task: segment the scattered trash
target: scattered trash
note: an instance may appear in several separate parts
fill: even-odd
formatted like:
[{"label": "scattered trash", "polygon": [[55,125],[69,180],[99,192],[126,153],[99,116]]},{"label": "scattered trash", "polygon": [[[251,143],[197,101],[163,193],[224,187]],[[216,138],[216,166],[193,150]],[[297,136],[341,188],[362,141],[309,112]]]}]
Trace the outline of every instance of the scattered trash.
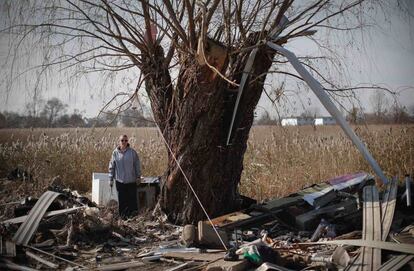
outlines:
[{"label": "scattered trash", "polygon": [[[304,269],[321,270],[339,270],[363,264],[367,270],[396,270],[406,265],[414,266],[414,215],[411,202],[411,178],[407,177],[399,187],[396,180],[390,182],[382,189],[377,189],[373,177],[366,173],[357,173],[342,176],[310,186],[284,198],[275,199],[259,204],[253,201],[244,209],[212,219],[216,232],[209,221],[199,221],[197,225],[176,226],[168,223],[165,214],[144,212],[137,216],[124,221],[118,217],[116,205],[98,206],[87,198],[76,192],[53,185],[39,198],[29,197],[12,205],[15,217],[10,217],[0,223],[0,268],[26,270],[45,269],[88,270],[118,270],[131,268],[174,271],[185,270],[254,270],[258,271],[273,270],[287,271]],[[157,178],[147,180],[148,187],[158,187]]]}]

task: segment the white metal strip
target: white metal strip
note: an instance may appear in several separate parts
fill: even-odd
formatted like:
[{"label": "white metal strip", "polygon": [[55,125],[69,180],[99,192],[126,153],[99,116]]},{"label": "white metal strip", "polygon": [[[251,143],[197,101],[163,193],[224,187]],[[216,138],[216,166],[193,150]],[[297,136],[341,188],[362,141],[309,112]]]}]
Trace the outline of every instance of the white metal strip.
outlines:
[{"label": "white metal strip", "polygon": [[271,42],[267,42],[268,46],[284,55],[292,65],[302,78],[309,86],[330,114],[334,117],[337,122],[341,127],[345,133],[351,140],[360,152],[361,152],[365,159],[371,166],[374,171],[384,184],[388,184],[388,181],[380,167],[376,161],[372,156],[366,147],[360,139],[351,128],[345,119],[329,97],[322,86],[305,68],[298,60],[294,53],[276,44]]}]

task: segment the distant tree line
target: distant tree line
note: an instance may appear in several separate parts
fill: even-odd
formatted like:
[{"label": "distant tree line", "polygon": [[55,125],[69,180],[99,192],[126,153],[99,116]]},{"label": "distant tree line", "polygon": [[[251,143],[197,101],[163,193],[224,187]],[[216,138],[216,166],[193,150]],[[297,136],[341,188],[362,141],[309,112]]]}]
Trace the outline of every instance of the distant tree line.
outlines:
[{"label": "distant tree line", "polygon": [[[353,106],[346,114],[346,119],[353,124],[407,124],[414,123],[414,104],[408,107],[402,105],[396,102],[390,102],[383,92],[376,92],[371,95],[369,102],[370,102],[372,108],[372,112],[365,112],[363,108]],[[255,125],[279,125],[281,120],[282,119],[273,118],[266,110],[260,117],[255,120]],[[314,107],[312,107],[307,109],[297,117],[304,117],[311,118],[320,116],[319,109]]]},{"label": "distant tree line", "polygon": [[412,105],[408,108],[396,102],[390,103],[383,92],[376,92],[371,95],[370,100],[372,112],[368,113],[361,108],[356,107],[352,107],[347,116],[348,121],[353,124],[403,124],[414,123],[414,105]]},{"label": "distant tree line", "polygon": [[397,106],[393,106],[388,110],[386,110],[380,113],[376,112],[369,113],[363,112],[360,108],[354,107],[350,111],[347,116],[348,121],[353,124],[405,124],[414,123],[414,112],[408,111],[406,107]]},{"label": "distant tree line", "polygon": [[144,127],[153,126],[154,123],[145,118],[142,112],[131,108],[117,114],[109,113],[101,113],[99,116],[90,118],[85,117],[80,111],[75,110],[71,113],[67,113],[67,105],[57,98],[51,98],[40,106],[39,103],[28,103],[26,106],[26,113],[22,114],[16,112],[6,111],[0,112],[0,128],[35,128],[74,127],[114,127],[118,126],[129,127]]}]

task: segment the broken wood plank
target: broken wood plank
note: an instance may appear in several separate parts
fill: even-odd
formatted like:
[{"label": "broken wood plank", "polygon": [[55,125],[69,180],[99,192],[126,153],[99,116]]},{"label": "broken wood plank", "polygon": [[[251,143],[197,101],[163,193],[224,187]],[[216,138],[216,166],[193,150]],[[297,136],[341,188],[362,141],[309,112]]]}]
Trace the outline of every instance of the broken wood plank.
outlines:
[{"label": "broken wood plank", "polygon": [[50,253],[39,249],[31,246],[26,246],[24,247],[29,248],[33,250],[44,254],[52,257],[63,261],[72,265],[78,266],[83,268],[87,268],[87,267],[77,263],[71,261],[66,259]]},{"label": "broken wood plank", "polygon": [[258,214],[249,218],[244,219],[232,222],[224,225],[220,227],[220,229],[224,229],[228,231],[230,231],[236,229],[243,229],[249,227],[253,225],[258,225],[263,224],[271,220],[272,218],[272,213],[277,212],[275,211],[271,211],[264,210],[267,212],[265,213]]},{"label": "broken wood plank", "polygon": [[236,211],[236,212],[231,213],[220,216],[212,219],[212,223],[218,227],[221,227],[227,225],[225,224],[233,223],[237,221],[245,220],[246,219],[251,218],[251,216],[240,211]]},{"label": "broken wood plank", "polygon": [[124,270],[126,269],[140,267],[144,266],[146,265],[142,262],[138,261],[132,261],[130,262],[118,263],[95,267],[82,269],[80,270],[87,270],[106,271]]},{"label": "broken wood plank", "polygon": [[392,223],[396,204],[397,188],[397,180],[395,180],[395,179],[391,181],[386,190],[381,204],[382,212],[381,225],[382,223],[382,240],[386,242]]},{"label": "broken wood plank", "polygon": [[359,239],[345,239],[341,240],[320,241],[316,242],[298,243],[298,245],[308,246],[317,245],[345,245],[349,246],[368,247],[376,248],[403,253],[410,254],[414,255],[414,245],[412,244],[397,243],[393,242],[377,241],[373,240],[371,241]]},{"label": "broken wood plank", "polygon": [[[363,214],[365,215],[364,222],[366,229],[366,234],[364,239],[370,241],[372,240],[379,241],[381,240],[381,214],[380,210],[379,194],[377,188],[374,186],[366,186],[363,191],[364,195],[364,210]],[[362,270],[378,270],[381,264],[381,250],[377,248],[363,247],[363,263]]]},{"label": "broken wood plank", "polygon": [[223,258],[225,254],[224,252],[212,253],[207,253],[187,252],[167,252],[169,253],[164,253],[163,256],[165,258],[170,258],[177,259],[185,261],[206,261],[208,262]]},{"label": "broken wood plank", "polygon": [[[374,240],[378,241],[381,240],[381,216],[378,191],[375,186],[365,186],[363,192],[364,205],[363,210],[363,224],[362,239],[369,241]],[[352,263],[347,269],[351,271],[360,270],[366,271],[377,270],[381,264],[381,250],[376,248],[368,247],[363,247],[360,253]]]},{"label": "broken wood plank", "polygon": [[395,255],[389,260],[381,266],[378,270],[379,271],[394,271],[398,270],[414,258],[414,255]]},{"label": "broken wood plank", "polygon": [[56,269],[60,266],[56,264],[46,260],[39,256],[35,255],[36,254],[29,252],[31,251],[26,251],[26,256],[27,256],[51,268]]},{"label": "broken wood plank", "polygon": [[165,271],[179,271],[189,268],[187,267],[191,267],[195,265],[197,266],[200,265],[196,263],[193,261],[189,261],[191,262],[186,262],[177,266],[171,268]]},{"label": "broken wood plank", "polygon": [[[81,207],[77,207],[59,210],[47,212],[45,213],[44,217],[50,217],[63,214],[68,214],[76,212],[79,209],[84,208],[83,206]],[[0,222],[0,223],[5,224],[17,224],[22,223],[27,219],[28,215],[24,215],[26,216],[22,216],[10,219]]]},{"label": "broken wood plank", "polygon": [[[382,200],[381,205],[381,221],[382,229],[381,238],[384,242],[388,238],[389,231],[392,224],[395,208],[397,191],[397,182],[394,178],[387,187]],[[345,270],[357,270],[361,267],[362,263],[362,259],[363,255],[359,253],[354,262]]]}]

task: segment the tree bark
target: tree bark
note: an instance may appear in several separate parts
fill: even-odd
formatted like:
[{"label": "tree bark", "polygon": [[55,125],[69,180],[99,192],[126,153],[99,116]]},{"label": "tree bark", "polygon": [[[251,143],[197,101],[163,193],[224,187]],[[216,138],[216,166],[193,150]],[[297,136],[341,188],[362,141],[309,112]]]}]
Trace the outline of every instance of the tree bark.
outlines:
[{"label": "tree bark", "polygon": [[[235,122],[230,146],[226,146],[226,139],[237,94],[236,89],[229,89],[229,84],[215,74],[206,65],[200,65],[193,56],[182,60],[177,82],[174,88],[171,84],[171,79],[167,69],[158,67],[158,73],[153,73],[155,62],[161,63],[165,56],[160,47],[158,51],[156,57],[148,58],[150,65],[143,69],[146,79],[146,87],[156,121],[161,129],[168,144],[211,218],[237,209],[240,204],[239,196],[237,190],[243,168],[243,157],[246,150],[249,133],[254,117],[254,111],[263,90],[263,85],[268,71],[272,63],[273,53],[263,47],[257,53],[249,79],[243,92]],[[172,156],[168,152],[168,168],[162,179],[160,204],[163,210],[168,216],[169,220],[177,224],[193,223],[206,218]],[[230,78],[239,83],[248,55],[245,51],[233,58],[231,68],[226,62],[221,71],[229,70]]]}]

